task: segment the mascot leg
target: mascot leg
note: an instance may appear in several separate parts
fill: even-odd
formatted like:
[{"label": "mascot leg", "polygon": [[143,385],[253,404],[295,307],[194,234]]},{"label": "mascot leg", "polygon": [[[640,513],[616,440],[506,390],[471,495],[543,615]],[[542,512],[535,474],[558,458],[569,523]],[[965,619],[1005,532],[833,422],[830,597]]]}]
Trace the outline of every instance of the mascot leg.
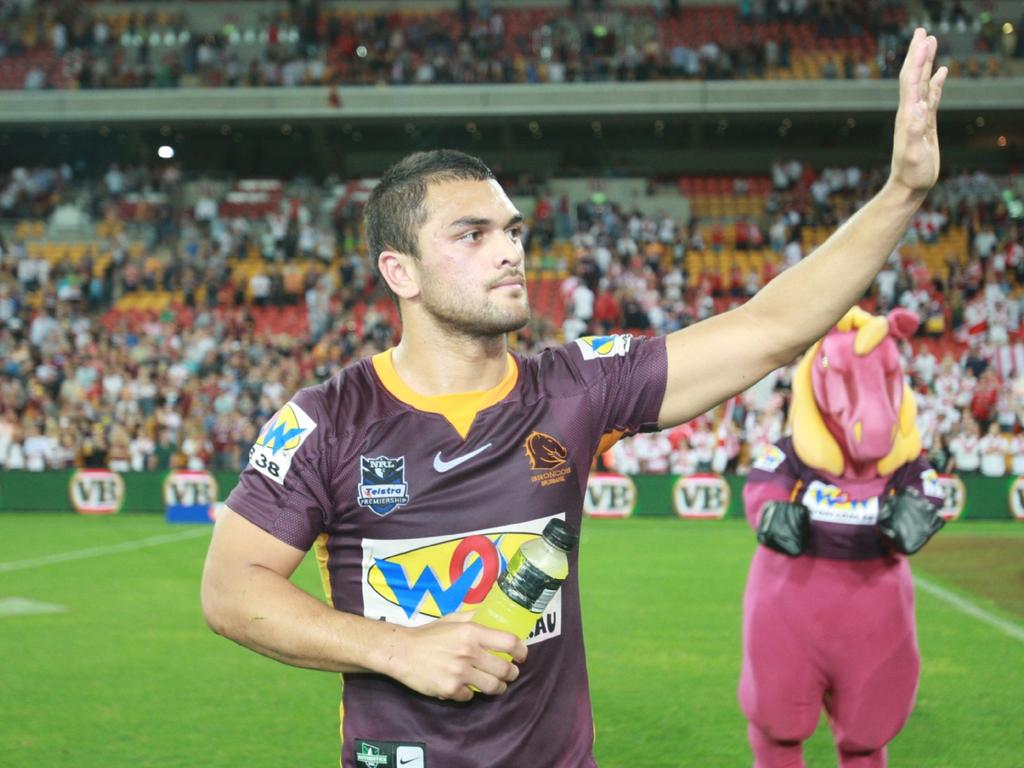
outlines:
[{"label": "mascot leg", "polygon": [[870,752],[862,753],[845,751],[839,748],[839,766],[842,768],[885,768],[887,765],[887,752],[884,747],[880,749]]},{"label": "mascot leg", "polygon": [[846,644],[831,654],[832,686],[826,704],[835,738],[841,768],[883,768],[886,764],[886,746],[901,730],[912,711],[919,677],[920,662],[914,625],[912,587],[904,562],[901,568],[884,575],[885,588],[861,591],[852,602],[851,609],[860,601],[860,615],[873,617],[864,623],[863,632],[856,642]]},{"label": "mascot leg", "polygon": [[748,738],[754,757],[754,768],[806,768],[802,752],[802,741],[786,742],[777,740],[752,723],[748,723]]},{"label": "mascot leg", "polygon": [[778,570],[788,571],[790,567],[785,556],[759,547],[754,559],[744,600],[743,659],[739,691],[740,705],[749,722],[748,736],[755,761],[755,768],[803,768],[802,743],[813,734],[818,724],[826,682],[808,647],[799,618],[802,608],[791,604],[794,594],[778,581]]}]

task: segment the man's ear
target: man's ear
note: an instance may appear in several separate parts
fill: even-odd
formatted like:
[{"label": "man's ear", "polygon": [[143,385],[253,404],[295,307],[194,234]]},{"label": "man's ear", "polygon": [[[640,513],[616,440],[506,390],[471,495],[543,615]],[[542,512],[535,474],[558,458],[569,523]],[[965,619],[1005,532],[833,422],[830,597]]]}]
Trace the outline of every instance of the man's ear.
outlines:
[{"label": "man's ear", "polygon": [[396,296],[405,299],[412,299],[418,297],[420,290],[418,272],[414,264],[415,258],[406,254],[390,250],[386,250],[381,252],[378,258],[378,267],[381,275]]}]

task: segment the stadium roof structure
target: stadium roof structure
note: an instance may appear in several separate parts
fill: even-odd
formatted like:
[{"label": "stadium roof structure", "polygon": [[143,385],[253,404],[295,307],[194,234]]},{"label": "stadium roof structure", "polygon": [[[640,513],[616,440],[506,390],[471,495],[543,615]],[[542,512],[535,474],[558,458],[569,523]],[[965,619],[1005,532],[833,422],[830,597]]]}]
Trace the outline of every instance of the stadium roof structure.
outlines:
[{"label": "stadium roof structure", "polygon": [[[892,112],[898,87],[896,80],[745,81],[475,85],[383,86],[340,86],[341,105],[332,106],[331,87],[130,89],[99,91],[11,91],[0,93],[0,127],[30,123],[136,123],[142,121],[173,121],[192,122],[220,119],[264,121],[268,119],[317,120],[430,117],[463,119],[533,115],[569,117],[658,113],[680,115],[785,113]],[[1024,111],[1024,78],[1015,77],[983,80],[950,80],[944,90],[944,111],[997,110]]]},{"label": "stadium roof structure", "polygon": [[[294,88],[194,88],[0,93],[0,154],[11,164],[70,162],[105,167],[107,163],[152,161],[161,146],[173,145],[176,161],[189,170],[289,175],[304,167],[309,173],[372,176],[407,152],[444,145],[483,156],[499,172],[572,173],[602,171],[655,175],[689,172],[725,173],[764,169],[777,157],[797,157],[813,163],[887,163],[898,85],[894,80],[743,81],[473,85],[300,87]],[[947,81],[939,120],[946,166],[1004,167],[1024,161],[1024,77]]]}]

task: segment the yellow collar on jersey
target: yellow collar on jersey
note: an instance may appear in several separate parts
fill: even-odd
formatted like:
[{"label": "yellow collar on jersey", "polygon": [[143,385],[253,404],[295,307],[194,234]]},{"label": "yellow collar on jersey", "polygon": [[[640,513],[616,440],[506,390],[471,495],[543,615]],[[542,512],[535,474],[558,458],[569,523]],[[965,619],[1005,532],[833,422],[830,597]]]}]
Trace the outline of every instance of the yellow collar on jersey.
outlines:
[{"label": "yellow collar on jersey", "polygon": [[502,380],[494,387],[488,390],[429,396],[414,391],[399,376],[392,361],[392,348],[372,356],[372,364],[377,375],[386,389],[398,400],[419,410],[444,416],[452,425],[462,438],[466,438],[477,413],[499,402],[511,392],[518,380],[518,367],[512,354],[507,354],[507,370]]}]

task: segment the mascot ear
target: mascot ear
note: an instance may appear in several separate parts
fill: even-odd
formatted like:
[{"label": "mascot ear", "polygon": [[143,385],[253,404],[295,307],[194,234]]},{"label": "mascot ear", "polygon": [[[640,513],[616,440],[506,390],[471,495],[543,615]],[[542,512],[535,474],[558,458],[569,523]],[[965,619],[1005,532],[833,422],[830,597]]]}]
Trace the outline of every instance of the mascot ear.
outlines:
[{"label": "mascot ear", "polygon": [[912,337],[920,325],[920,319],[917,314],[909,310],[899,308],[891,311],[887,316],[887,320],[890,334],[895,337],[901,340],[906,340]]}]

